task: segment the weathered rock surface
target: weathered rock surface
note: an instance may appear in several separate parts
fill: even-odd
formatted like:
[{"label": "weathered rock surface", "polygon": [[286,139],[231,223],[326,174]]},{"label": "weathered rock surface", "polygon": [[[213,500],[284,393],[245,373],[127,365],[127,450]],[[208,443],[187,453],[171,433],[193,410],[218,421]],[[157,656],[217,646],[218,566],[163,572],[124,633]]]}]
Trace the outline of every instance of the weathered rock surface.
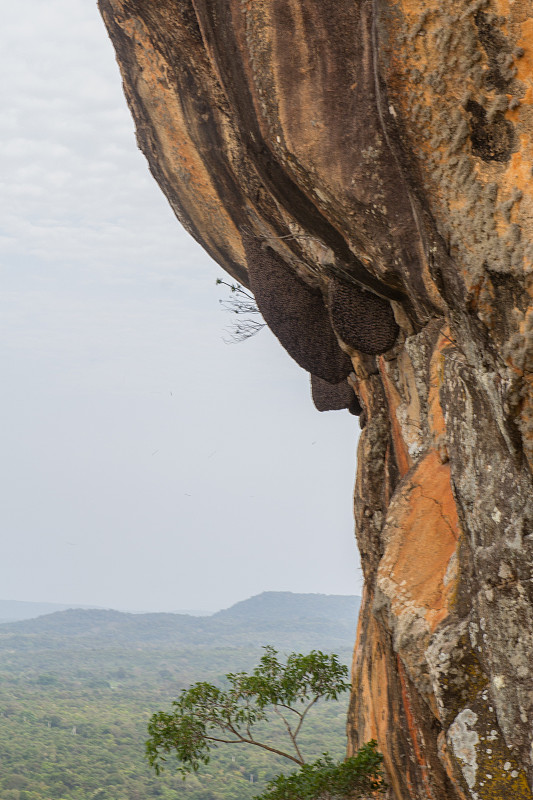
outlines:
[{"label": "weathered rock surface", "polygon": [[350,405],[345,390],[355,390],[364,415],[355,496],[356,527],[366,584],[353,666],[354,689],[348,727],[351,750],[374,736],[384,754],[393,797],[399,800],[493,800],[533,798],[533,533],[532,520],[533,408],[531,390],[533,363],[533,189],[533,6],[528,0],[188,0],[98,0],[117,54],[141,149],[179,219],[229,273],[254,290],[270,326],[296,360],[316,376],[318,404]]}]

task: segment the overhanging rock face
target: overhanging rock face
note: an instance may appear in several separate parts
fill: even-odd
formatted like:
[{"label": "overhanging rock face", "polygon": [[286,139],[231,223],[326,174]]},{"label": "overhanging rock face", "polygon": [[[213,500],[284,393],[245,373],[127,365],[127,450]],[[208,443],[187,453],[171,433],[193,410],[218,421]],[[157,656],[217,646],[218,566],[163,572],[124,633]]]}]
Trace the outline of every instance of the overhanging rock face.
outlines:
[{"label": "overhanging rock face", "polygon": [[[356,529],[366,583],[353,666],[354,688],[348,727],[351,750],[375,736],[384,755],[393,797],[399,800],[493,800],[533,798],[533,535],[532,518],[533,408],[531,390],[533,363],[533,243],[533,9],[530,0],[155,0],[100,0],[100,8],[115,47],[140,145],[154,175],[182,223],[229,273],[251,288],[271,328],[298,363],[313,374],[317,404],[363,410],[355,501]],[[351,405],[345,387],[358,396]]]}]

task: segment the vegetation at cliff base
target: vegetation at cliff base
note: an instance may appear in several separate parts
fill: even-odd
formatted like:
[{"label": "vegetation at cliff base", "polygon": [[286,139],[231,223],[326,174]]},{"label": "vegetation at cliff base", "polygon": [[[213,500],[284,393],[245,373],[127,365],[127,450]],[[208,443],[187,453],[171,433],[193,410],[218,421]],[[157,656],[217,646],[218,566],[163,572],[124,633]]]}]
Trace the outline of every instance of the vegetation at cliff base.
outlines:
[{"label": "vegetation at cliff base", "polygon": [[386,787],[381,770],[383,757],[377,750],[377,743],[372,739],[360,749],[356,755],[336,764],[326,752],[321,758],[310,764],[304,764],[299,771],[288,776],[280,775],[268,783],[268,790],[254,800],[329,800],[343,800],[367,797],[369,793],[384,792]]}]

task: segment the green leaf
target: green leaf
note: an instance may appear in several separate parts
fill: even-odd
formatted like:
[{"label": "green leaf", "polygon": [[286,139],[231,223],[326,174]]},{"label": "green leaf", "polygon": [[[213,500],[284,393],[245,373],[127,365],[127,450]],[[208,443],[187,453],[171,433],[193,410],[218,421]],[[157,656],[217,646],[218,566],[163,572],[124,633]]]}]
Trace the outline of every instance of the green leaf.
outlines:
[{"label": "green leaf", "polygon": [[288,776],[280,775],[268,784],[268,791],[258,796],[254,800],[327,800],[337,800],[362,798],[373,792],[385,792],[386,786],[381,770],[382,756],[377,750],[377,743],[373,740],[363,746],[356,755],[336,764],[326,752],[322,758],[310,764],[304,765],[296,772]]}]

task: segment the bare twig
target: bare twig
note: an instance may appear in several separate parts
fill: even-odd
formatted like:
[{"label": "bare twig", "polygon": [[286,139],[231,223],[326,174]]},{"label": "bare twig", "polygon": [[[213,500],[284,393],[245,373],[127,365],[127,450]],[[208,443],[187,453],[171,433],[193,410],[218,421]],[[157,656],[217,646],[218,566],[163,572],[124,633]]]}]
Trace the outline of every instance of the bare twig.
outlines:
[{"label": "bare twig", "polygon": [[[231,292],[230,298],[226,300],[219,300],[220,304],[229,312],[238,315],[260,315],[260,312],[255,302],[254,296],[250,293],[239,284],[232,284],[220,279],[216,280],[217,285],[223,285],[229,288]],[[232,342],[237,342],[243,341],[253,336],[266,326],[266,323],[253,319],[248,318],[246,319],[237,321],[230,332]]]}]

